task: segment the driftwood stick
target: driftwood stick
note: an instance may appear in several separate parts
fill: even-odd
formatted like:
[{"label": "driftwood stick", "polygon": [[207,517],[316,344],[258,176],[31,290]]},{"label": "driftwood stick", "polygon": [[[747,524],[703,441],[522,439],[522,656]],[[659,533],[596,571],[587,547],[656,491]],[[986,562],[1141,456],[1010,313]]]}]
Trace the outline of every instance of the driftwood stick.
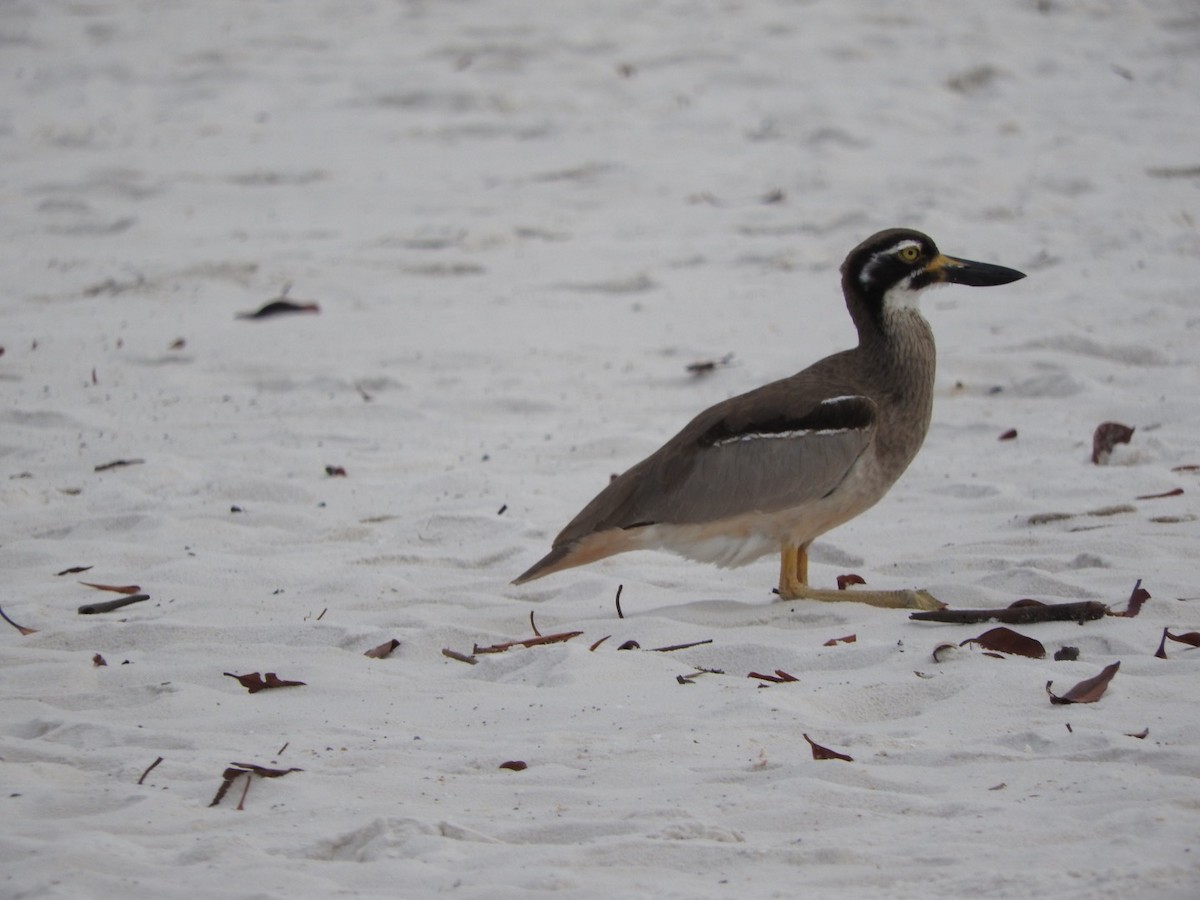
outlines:
[{"label": "driftwood stick", "polygon": [[105,602],[85,604],[78,608],[78,614],[88,615],[107,612],[115,610],[130,604],[144,601],[150,599],[150,595],[142,593],[123,597]]},{"label": "driftwood stick", "polygon": [[475,644],[472,654],[500,653],[517,646],[530,647],[563,642],[583,634],[583,631],[572,631],[507,642],[483,647]]},{"label": "driftwood stick", "polygon": [[948,609],[910,613],[911,620],[964,624],[981,623],[993,620],[1007,624],[1028,624],[1052,621],[1075,621],[1080,623],[1104,617],[1109,611],[1107,606],[1097,601],[1083,601],[1061,604],[1029,604],[996,609]]},{"label": "driftwood stick", "polygon": [[714,639],[706,639],[685,643],[652,648],[648,652],[671,652],[679,650],[688,649],[693,647],[712,643]]}]

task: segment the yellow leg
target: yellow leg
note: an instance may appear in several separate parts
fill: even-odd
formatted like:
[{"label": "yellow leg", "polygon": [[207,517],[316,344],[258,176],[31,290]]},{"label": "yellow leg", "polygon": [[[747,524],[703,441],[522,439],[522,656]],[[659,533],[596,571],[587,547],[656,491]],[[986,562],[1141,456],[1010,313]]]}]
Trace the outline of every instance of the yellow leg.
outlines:
[{"label": "yellow leg", "polygon": [[793,547],[785,544],[781,549],[779,600],[795,600],[804,599],[831,602],[853,601],[885,608],[901,608],[927,610],[940,610],[946,606],[924,590],[898,590],[890,591],[817,589],[808,585],[808,570],[807,545]]}]

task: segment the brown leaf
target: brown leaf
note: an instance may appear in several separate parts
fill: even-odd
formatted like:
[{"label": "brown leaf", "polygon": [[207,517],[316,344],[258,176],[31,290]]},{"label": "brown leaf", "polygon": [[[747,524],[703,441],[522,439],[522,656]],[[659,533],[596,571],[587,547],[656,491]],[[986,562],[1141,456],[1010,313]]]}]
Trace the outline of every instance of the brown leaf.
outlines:
[{"label": "brown leaf", "polygon": [[797,682],[799,679],[783,670],[775,669],[773,675],[754,672],[748,673],[747,677],[773,683],[782,683]]},{"label": "brown leaf", "polygon": [[846,590],[849,585],[865,585],[866,581],[860,575],[850,573],[838,575],[836,580],[838,590]]},{"label": "brown leaf", "polygon": [[1110,615],[1114,616],[1131,618],[1136,616],[1145,602],[1151,598],[1150,593],[1141,587],[1142,581],[1138,579],[1132,591],[1125,610],[1121,612],[1110,612]]},{"label": "brown leaf", "polygon": [[79,581],[80,584],[99,590],[112,592],[130,595],[140,593],[142,589],[137,585],[128,585],[118,586],[85,582]]},{"label": "brown leaf", "polygon": [[1173,641],[1186,644],[1192,647],[1200,647],[1200,632],[1190,632],[1176,635],[1171,633],[1168,628],[1164,628],[1160,644],[1154,656],[1161,659],[1167,659],[1165,648],[1166,641],[1169,639]]},{"label": "brown leaf", "polygon": [[1187,473],[1200,471],[1200,465],[1192,464],[1173,466],[1170,471],[1178,473]]},{"label": "brown leaf", "polygon": [[1104,693],[1110,681],[1119,670],[1119,661],[1108,666],[1098,675],[1080,682],[1061,696],[1056,696],[1050,689],[1053,681],[1047,681],[1046,688],[1052,704],[1092,703],[1097,701]]},{"label": "brown leaf", "polygon": [[518,760],[503,761],[499,766],[500,769],[505,769],[513,771],[524,771],[528,766],[526,762]]},{"label": "brown leaf", "polygon": [[932,653],[932,657],[935,662],[940,663],[948,656],[952,655],[959,649],[959,645],[947,642],[943,642],[936,646]]},{"label": "brown leaf", "polygon": [[94,667],[102,667],[108,665],[106,661],[102,655],[97,653],[93,656],[92,660]]},{"label": "brown leaf", "polygon": [[640,645],[636,640],[630,639],[621,644],[618,648],[618,650],[635,650],[640,649]]},{"label": "brown leaf", "polygon": [[238,805],[237,809],[242,811],[251,776],[256,775],[263,777],[278,777],[303,770],[298,768],[280,769],[267,768],[253,764],[235,763],[225,769],[222,776],[223,780],[214,798],[208,806],[212,807],[218,805],[236,779],[243,776],[247,779],[246,788]]},{"label": "brown leaf", "polygon": [[136,465],[144,464],[144,459],[119,459],[107,463],[94,466],[94,472],[100,472],[108,470]]},{"label": "brown leaf", "polygon": [[325,465],[325,471],[328,477],[347,477],[347,473],[345,468],[341,466],[329,465]]},{"label": "brown leaf", "polygon": [[81,573],[90,570],[93,566],[89,565],[87,566],[76,566],[68,568],[56,573],[56,576],[61,576]]},{"label": "brown leaf", "polygon": [[1184,492],[1183,488],[1178,487],[1161,493],[1141,495],[1134,498],[1137,500],[1146,500],[1167,498],[1182,495]]},{"label": "brown leaf", "polygon": [[1014,428],[1012,429],[1008,429],[999,436],[999,441],[1008,441],[1016,439],[1018,436],[1018,431]]},{"label": "brown leaf", "polygon": [[833,638],[824,642],[823,646],[834,646],[840,643],[844,643],[847,644],[856,642],[857,638],[856,634],[851,634],[838,638]]},{"label": "brown leaf", "polygon": [[611,635],[606,635],[595,642],[589,647],[589,651],[593,652],[603,643],[611,638]]},{"label": "brown leaf", "polygon": [[1128,444],[1133,436],[1135,429],[1119,423],[1111,422],[1104,422],[1094,430],[1093,441],[1092,463],[1099,465],[1107,464],[1113,449],[1118,444]]},{"label": "brown leaf", "polygon": [[1147,727],[1140,732],[1136,733],[1126,733],[1125,737],[1126,736],[1133,738],[1145,740],[1149,735],[1149,728]]},{"label": "brown leaf", "polygon": [[16,623],[4,613],[2,609],[0,609],[0,617],[6,622],[20,632],[24,637],[32,634],[37,633],[37,629],[27,628]]},{"label": "brown leaf", "polygon": [[314,302],[295,302],[283,299],[278,299],[267,303],[258,309],[251,312],[238,313],[236,317],[240,319],[261,319],[291,313],[319,313],[319,305]]},{"label": "brown leaf", "polygon": [[1043,659],[1046,655],[1046,650],[1040,641],[1023,635],[1004,626],[1000,626],[991,629],[976,637],[963,641],[960,645],[977,644],[983,649],[1024,656],[1037,659]]},{"label": "brown leaf", "polygon": [[370,658],[379,659],[387,658],[396,648],[400,646],[400,640],[393,639],[365,652],[364,655]]},{"label": "brown leaf", "polygon": [[174,350],[183,350],[186,346],[186,340],[181,337],[176,339],[169,345],[169,349]]},{"label": "brown leaf", "polygon": [[854,761],[852,757],[822,746],[814,742],[807,734],[803,734],[804,739],[811,745],[813,760],[840,760],[850,762]]},{"label": "brown leaf", "polygon": [[297,686],[304,686],[305,682],[284,680],[279,678],[274,672],[267,673],[265,677],[256,672],[240,675],[227,672],[223,675],[234,678],[252,694],[267,689]]}]

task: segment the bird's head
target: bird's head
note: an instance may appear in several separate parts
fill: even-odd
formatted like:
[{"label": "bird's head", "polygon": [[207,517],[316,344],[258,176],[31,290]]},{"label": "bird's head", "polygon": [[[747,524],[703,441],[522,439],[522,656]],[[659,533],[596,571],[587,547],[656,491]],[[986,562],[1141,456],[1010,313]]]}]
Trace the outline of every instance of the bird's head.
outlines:
[{"label": "bird's head", "polygon": [[941,253],[931,238],[920,232],[908,229],[890,229],[873,235],[851,251],[842,266],[843,286],[848,303],[857,323],[862,312],[879,328],[889,311],[917,307],[917,298],[922,290],[935,284],[952,283],[974,286],[1002,285],[1024,278],[1024,273],[1002,266],[951,257]]}]

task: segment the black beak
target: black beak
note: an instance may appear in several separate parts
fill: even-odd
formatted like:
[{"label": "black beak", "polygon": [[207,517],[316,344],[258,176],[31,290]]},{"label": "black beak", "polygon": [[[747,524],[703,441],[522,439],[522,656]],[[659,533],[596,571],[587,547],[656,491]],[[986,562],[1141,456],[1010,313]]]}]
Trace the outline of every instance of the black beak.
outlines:
[{"label": "black beak", "polygon": [[937,280],[972,286],[991,286],[1007,284],[1026,277],[1024,273],[1013,269],[997,265],[961,259],[942,255],[928,268]]}]

